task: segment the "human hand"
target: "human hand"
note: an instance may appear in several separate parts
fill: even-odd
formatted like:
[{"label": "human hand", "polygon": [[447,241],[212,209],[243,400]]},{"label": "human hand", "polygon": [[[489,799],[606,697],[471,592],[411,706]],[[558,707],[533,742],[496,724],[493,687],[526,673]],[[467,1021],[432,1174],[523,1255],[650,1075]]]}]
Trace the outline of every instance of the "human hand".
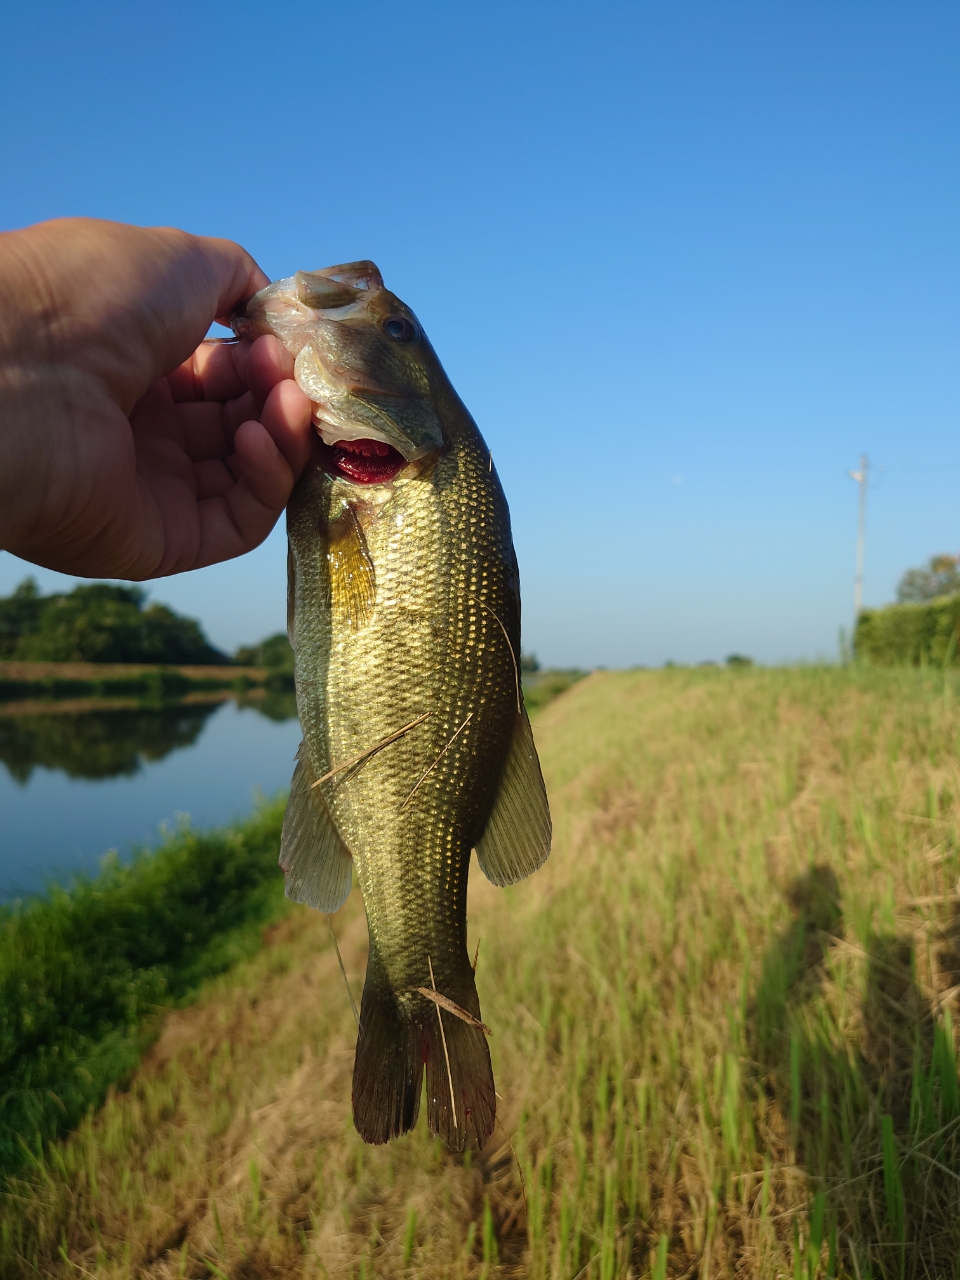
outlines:
[{"label": "human hand", "polygon": [[202,341],[213,319],[226,320],[235,306],[269,281],[237,244],[169,229],[146,229],[87,219],[64,219],[0,235],[0,546],[34,563],[76,575],[146,579],[197,568],[242,554],[262,542],[279,516],[312,450],[311,404],[292,380],[293,359],[272,336],[232,345]]}]

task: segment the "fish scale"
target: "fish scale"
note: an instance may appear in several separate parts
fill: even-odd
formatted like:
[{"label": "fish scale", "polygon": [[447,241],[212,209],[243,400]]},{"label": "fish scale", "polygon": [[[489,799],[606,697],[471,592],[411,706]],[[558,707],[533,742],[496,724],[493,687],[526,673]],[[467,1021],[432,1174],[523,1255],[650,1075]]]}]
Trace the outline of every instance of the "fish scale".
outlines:
[{"label": "fish scale", "polygon": [[[315,711],[304,734],[316,764],[324,771],[355,755],[427,710],[432,719],[383,751],[347,782],[324,784],[327,803],[354,858],[373,937],[396,987],[429,985],[426,955],[431,954],[436,975],[446,975],[466,957],[464,914],[465,868],[477,819],[489,805],[505,749],[504,730],[516,698],[512,656],[497,623],[479,602],[513,623],[500,528],[508,529],[505,502],[470,500],[482,471],[468,451],[450,451],[429,475],[396,487],[364,531],[377,579],[393,588],[367,628],[335,637],[331,612],[319,606],[328,587],[323,575],[323,549],[310,526],[337,514],[350,491],[320,470],[299,491],[290,509],[290,535],[297,559],[297,618],[309,618],[310,635],[296,641],[298,681]],[[440,759],[404,813],[400,806],[467,716],[473,714],[467,728]],[[308,509],[305,557],[297,531],[301,502]],[[489,567],[477,568],[477,551],[485,551]],[[480,507],[483,521],[463,517]],[[402,534],[397,534],[396,515],[403,516]],[[310,570],[300,575],[301,557]]]},{"label": "fish scale", "polygon": [[[285,822],[281,859],[291,896],[330,912],[346,897],[354,867],[366,909],[370,943],[354,1075],[354,1119],[367,1141],[382,1142],[413,1126],[426,1068],[428,1127],[459,1150],[471,1135],[482,1146],[492,1130],[496,1107],[493,1078],[466,936],[467,880],[472,847],[493,881],[508,884],[535,869],[549,852],[549,811],[526,715],[519,702],[520,594],[507,505],[485,444],[409,309],[384,288],[357,287],[341,322],[335,308],[304,315],[302,328],[290,338],[291,289],[288,280],[253,298],[238,329],[248,334],[256,318],[298,352],[297,369],[320,369],[312,384],[328,398],[317,405],[324,445],[299,482],[288,507],[291,630],[303,740]],[[351,403],[350,395],[379,397],[371,432],[396,419],[387,444],[398,450],[399,469],[385,482],[360,483],[330,459],[338,438],[358,440],[364,405]],[[417,334],[398,358],[383,338],[387,316],[396,332]],[[357,456],[382,458],[388,451],[360,445],[344,461],[356,471]],[[307,296],[323,299],[325,273],[311,273]],[[443,1014],[422,990],[435,989],[457,1012]],[[369,282],[371,263],[328,269],[330,275],[363,268]],[[361,387],[337,398],[337,377]],[[269,310],[286,287],[280,320]]]}]

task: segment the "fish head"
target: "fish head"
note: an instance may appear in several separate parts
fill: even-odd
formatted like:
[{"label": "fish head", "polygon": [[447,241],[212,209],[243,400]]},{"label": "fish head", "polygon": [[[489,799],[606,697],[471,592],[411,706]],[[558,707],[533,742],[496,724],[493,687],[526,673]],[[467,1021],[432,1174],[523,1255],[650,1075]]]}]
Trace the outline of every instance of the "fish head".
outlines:
[{"label": "fish head", "polygon": [[332,473],[357,483],[384,483],[408,465],[438,451],[445,443],[444,430],[436,409],[437,359],[414,312],[384,286],[379,270],[372,262],[364,261],[312,271],[300,271],[259,291],[232,317],[232,328],[242,338],[273,332],[295,356],[295,378],[314,405],[314,421],[322,441],[321,461]]}]

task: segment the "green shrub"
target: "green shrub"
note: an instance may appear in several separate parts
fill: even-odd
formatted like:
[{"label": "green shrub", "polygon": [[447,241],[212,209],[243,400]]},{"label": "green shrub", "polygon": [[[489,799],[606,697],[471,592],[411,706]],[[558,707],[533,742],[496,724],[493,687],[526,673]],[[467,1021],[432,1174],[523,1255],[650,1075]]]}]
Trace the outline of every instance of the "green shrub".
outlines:
[{"label": "green shrub", "polygon": [[857,656],[879,665],[931,665],[941,667],[958,663],[957,640],[960,630],[960,594],[939,597],[924,603],[909,603],[890,605],[880,609],[865,609],[860,613],[855,630],[854,643]]},{"label": "green shrub", "polygon": [[22,636],[36,633],[44,603],[35,579],[29,576],[21,582],[9,597],[0,598],[0,660],[12,658]]},{"label": "green shrub", "polygon": [[253,646],[242,647],[236,651],[233,660],[234,664],[264,667],[269,671],[263,684],[266,689],[275,693],[292,693],[294,689],[294,654],[286,633],[280,632],[273,635]]},{"label": "green shrub", "polygon": [[236,827],[208,832],[180,831],[154,852],[142,852],[128,865],[106,859],[101,875],[0,911],[0,1172],[11,1172],[47,1140],[73,1125],[105,1096],[107,1088],[131,1070],[152,1035],[153,1013],[189,995],[205,977],[223,970],[259,945],[260,927],[282,909],[283,880],[276,866],[283,806],[276,801]]},{"label": "green shrub", "polygon": [[42,597],[33,579],[27,578],[9,598],[0,599],[0,658],[13,658],[21,661],[186,664],[226,664],[226,656],[209,644],[198,621],[180,616],[163,604],[145,604],[146,594],[141,587],[99,583],[81,584],[68,593]]},{"label": "green shrub", "polygon": [[260,666],[276,672],[288,672],[292,675],[294,668],[294,654],[286,633],[281,632],[272,635],[256,645],[241,647],[236,652],[232,661],[237,665]]}]

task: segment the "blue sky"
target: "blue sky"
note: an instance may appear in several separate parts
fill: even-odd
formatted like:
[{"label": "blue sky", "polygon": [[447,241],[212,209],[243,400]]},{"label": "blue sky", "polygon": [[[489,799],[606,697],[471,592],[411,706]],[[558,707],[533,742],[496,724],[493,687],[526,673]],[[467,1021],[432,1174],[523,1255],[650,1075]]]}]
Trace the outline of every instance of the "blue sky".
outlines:
[{"label": "blue sky", "polygon": [[[524,643],[549,664],[628,665],[721,658],[735,649],[767,662],[831,656],[852,609],[857,487],[847,476],[865,449],[877,469],[869,497],[865,603],[890,601],[900,572],[939,551],[959,551],[960,9],[947,3],[818,2],[534,3],[238,3],[6,6],[0,16],[0,228],[61,214],[86,214],[228,236],[243,242],[272,277],[364,256],[376,259],[389,285],[414,308],[491,446],[511,504],[524,591]],[[214,641],[230,648],[283,626],[284,544],[282,529],[244,560],[156,583],[152,595],[202,619]],[[0,594],[21,578],[28,566],[0,555]],[[39,570],[45,587],[63,579]]]}]

